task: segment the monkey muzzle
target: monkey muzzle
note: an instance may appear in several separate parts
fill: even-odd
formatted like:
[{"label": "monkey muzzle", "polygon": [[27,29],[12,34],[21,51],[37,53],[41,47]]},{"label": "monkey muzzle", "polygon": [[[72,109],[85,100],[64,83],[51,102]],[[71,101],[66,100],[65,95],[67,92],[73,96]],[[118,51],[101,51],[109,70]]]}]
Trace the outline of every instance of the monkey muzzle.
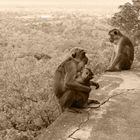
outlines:
[{"label": "monkey muzzle", "polygon": [[109,40],[112,44],[114,41],[114,39],[110,38],[109,39]]}]

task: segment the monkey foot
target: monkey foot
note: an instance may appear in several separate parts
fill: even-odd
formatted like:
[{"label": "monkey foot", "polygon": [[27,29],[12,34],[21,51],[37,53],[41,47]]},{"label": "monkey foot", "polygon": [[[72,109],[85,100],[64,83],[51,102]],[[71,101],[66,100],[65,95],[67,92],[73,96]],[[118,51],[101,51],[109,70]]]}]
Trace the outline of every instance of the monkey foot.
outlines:
[{"label": "monkey foot", "polygon": [[78,108],[70,107],[72,108],[66,108],[63,110],[67,112],[78,113],[82,113],[84,111]]},{"label": "monkey foot", "polygon": [[118,69],[114,68],[116,69],[108,69],[104,71],[106,72],[118,72],[122,70]]},{"label": "monkey foot", "polygon": [[88,109],[95,108],[99,108],[100,106],[100,104],[91,104],[89,105],[85,108],[90,108]]},{"label": "monkey foot", "polygon": [[101,103],[97,100],[88,99],[88,105],[93,104],[99,104]]}]

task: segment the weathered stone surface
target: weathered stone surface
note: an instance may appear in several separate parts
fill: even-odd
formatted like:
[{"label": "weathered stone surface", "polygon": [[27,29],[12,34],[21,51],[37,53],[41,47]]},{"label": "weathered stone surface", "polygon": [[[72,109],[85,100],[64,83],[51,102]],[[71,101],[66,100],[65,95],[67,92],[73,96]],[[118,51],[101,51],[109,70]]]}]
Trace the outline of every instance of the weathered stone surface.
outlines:
[{"label": "weathered stone surface", "polygon": [[63,114],[50,126],[47,129],[39,138],[39,140],[140,140],[140,83],[140,72],[136,71],[122,71],[124,72],[109,73],[105,73],[99,78],[99,82],[101,86],[99,90],[92,90],[90,98],[99,100],[101,103],[98,108],[91,108],[87,110],[81,114],[66,112]]}]

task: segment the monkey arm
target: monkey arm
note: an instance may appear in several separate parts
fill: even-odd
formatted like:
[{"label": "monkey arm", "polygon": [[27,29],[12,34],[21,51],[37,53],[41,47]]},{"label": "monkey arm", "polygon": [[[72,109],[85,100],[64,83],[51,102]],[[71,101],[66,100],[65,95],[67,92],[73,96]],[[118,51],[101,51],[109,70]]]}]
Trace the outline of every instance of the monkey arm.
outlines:
[{"label": "monkey arm", "polygon": [[87,86],[85,86],[75,81],[71,82],[70,82],[66,84],[68,88],[72,90],[76,90],[81,92],[85,92],[89,93],[91,90],[91,88]]},{"label": "monkey arm", "polygon": [[115,53],[114,51],[111,57],[111,61],[110,65],[112,65],[113,62],[115,57]]},{"label": "monkey arm", "polygon": [[65,80],[64,84],[65,82],[65,87],[71,89],[71,90],[75,90],[83,92],[90,92],[91,88],[87,86],[83,85],[79,83],[75,80],[77,72],[77,67],[75,63],[71,62],[71,63],[67,65],[66,70],[66,75],[64,80]]},{"label": "monkey arm", "polygon": [[90,82],[90,86],[95,86],[97,90],[99,88],[99,84],[95,82],[91,81]]},{"label": "monkey arm", "polygon": [[115,68],[115,67],[120,61],[122,56],[123,55],[119,54],[118,55],[114,60],[111,66],[111,70],[113,68]]},{"label": "monkey arm", "polygon": [[111,66],[110,69],[116,68],[115,67],[120,61],[122,57],[122,53],[124,48],[123,49],[124,45],[123,47],[121,43],[117,46],[119,47],[118,52],[116,52],[116,56],[115,56]]}]

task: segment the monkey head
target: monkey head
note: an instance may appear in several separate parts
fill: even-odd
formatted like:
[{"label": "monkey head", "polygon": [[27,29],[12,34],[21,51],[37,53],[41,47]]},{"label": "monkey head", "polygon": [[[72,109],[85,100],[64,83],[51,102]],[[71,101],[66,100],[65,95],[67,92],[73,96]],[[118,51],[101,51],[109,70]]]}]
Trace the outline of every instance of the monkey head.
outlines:
[{"label": "monkey head", "polygon": [[78,69],[76,70],[81,71],[83,69],[88,62],[88,58],[85,56],[78,64]]},{"label": "monkey head", "polygon": [[108,34],[110,37],[109,39],[111,43],[115,43],[115,41],[117,41],[121,38],[122,34],[118,29],[112,29],[114,30],[110,30]]},{"label": "monkey head", "polygon": [[92,79],[93,77],[94,79],[94,75],[92,71],[90,71],[92,70],[88,68],[84,68],[82,71],[81,76],[84,81],[88,81]]},{"label": "monkey head", "polygon": [[77,59],[81,60],[86,57],[86,51],[80,48],[74,48],[72,51],[72,57]]}]

